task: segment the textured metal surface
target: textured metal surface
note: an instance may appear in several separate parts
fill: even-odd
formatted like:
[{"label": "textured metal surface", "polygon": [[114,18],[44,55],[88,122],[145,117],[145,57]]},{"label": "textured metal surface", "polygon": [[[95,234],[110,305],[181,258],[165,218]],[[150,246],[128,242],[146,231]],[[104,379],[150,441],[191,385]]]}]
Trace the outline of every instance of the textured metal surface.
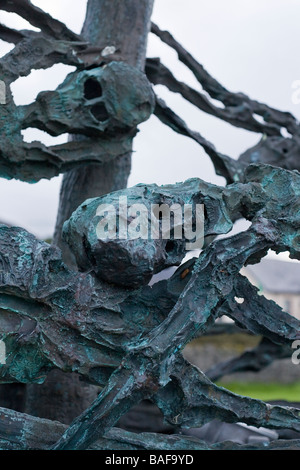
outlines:
[{"label": "textured metal surface", "polygon": [[[143,73],[122,61],[122,54],[116,51],[106,57],[101,48],[94,48],[64,25],[25,0],[1,1],[1,9],[19,14],[39,28],[42,32],[16,31],[6,27],[0,27],[0,37],[15,44],[15,48],[0,60],[0,76],[7,85],[7,101],[0,111],[0,176],[34,182],[89,162],[105,162],[129,153],[137,125],[154,112],[162,122],[201,145],[212,159],[217,173],[225,177],[228,186],[219,187],[197,179],[168,186],[143,185],[84,201],[64,225],[64,237],[73,252],[80,271],[65,266],[60,249],[38,240],[22,228],[0,226],[0,338],[6,345],[6,363],[0,366],[0,383],[42,383],[51,369],[58,369],[66,373],[77,372],[83,380],[101,387],[101,392],[92,405],[67,428],[59,424],[1,409],[0,448],[19,448],[86,449],[94,446],[103,449],[180,449],[299,448],[299,440],[275,440],[267,445],[258,442],[243,446],[239,443],[209,443],[182,433],[183,429],[199,428],[215,420],[300,432],[299,408],[267,404],[259,400],[238,396],[211,381],[228,371],[262,368],[276,357],[287,357],[294,341],[300,339],[300,322],[285,312],[272,301],[258,295],[257,289],[239,273],[244,265],[258,263],[271,248],[276,252],[289,251],[292,258],[300,259],[300,219],[299,210],[300,176],[297,170],[299,125],[292,115],[273,109],[242,94],[231,93],[206,72],[169,33],[160,31],[154,24],[151,30],[176,51],[180,59],[193,73],[210,97],[221,101],[225,108],[216,108],[206,97],[177,81],[159,61],[147,61],[146,73],[152,82],[166,85],[203,110],[236,126],[267,135],[259,145],[236,160],[217,151],[214,146],[198,133],[191,130],[165,103],[154,96],[151,86]],[[156,204],[203,204],[205,208],[204,232],[205,244],[199,258],[189,260],[178,268],[170,279],[147,285],[152,276],[169,266],[179,265],[183,259],[185,239],[172,241],[171,245],[164,240],[99,240],[96,235],[97,207],[103,203],[115,206],[121,195],[131,203]],[[252,353],[216,367],[206,375],[183,359],[180,351],[195,337],[210,331],[217,319],[226,313],[239,326],[265,339]],[[21,75],[28,75],[32,68],[47,68],[58,61],[78,67],[54,92],[42,92],[31,106],[15,106],[9,85]],[[146,432],[138,435],[113,427],[133,405],[148,399],[158,406],[168,426],[177,432],[173,435],[163,436]],[[39,143],[25,144],[20,130],[33,125],[55,135],[67,132],[83,134],[86,139],[48,148]],[[249,229],[236,235],[214,240],[217,235],[228,233],[236,220],[242,217],[252,223]],[[289,140],[280,135],[282,126],[291,134]],[[255,113],[264,118],[264,123],[255,120]]]}]

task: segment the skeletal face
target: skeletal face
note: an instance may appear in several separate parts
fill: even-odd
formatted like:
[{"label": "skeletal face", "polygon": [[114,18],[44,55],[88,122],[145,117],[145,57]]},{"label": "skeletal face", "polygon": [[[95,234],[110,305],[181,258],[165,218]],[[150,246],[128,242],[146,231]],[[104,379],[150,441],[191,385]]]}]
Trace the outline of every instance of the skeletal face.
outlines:
[{"label": "skeletal face", "polygon": [[[151,201],[143,198],[144,188],[140,187],[130,188],[126,191],[128,207],[125,214],[120,207],[120,192],[111,193],[110,195],[88,200],[78,208],[64,225],[63,238],[68,244],[76,259],[78,266],[83,270],[92,270],[98,278],[119,285],[130,287],[138,287],[148,283],[154,274],[169,266],[179,265],[186,253],[184,239],[163,239],[159,237],[152,239],[150,233],[144,237],[141,233],[146,221],[147,231],[151,228],[152,218]],[[145,218],[141,216],[141,208],[137,207],[140,215],[134,216],[131,210],[138,201],[143,201],[145,210]],[[108,227],[107,237],[100,235],[100,225]],[[125,239],[121,233],[121,226],[125,224],[127,237]],[[134,227],[136,223],[138,227],[134,237]],[[114,228],[114,234],[109,231]]]},{"label": "skeletal face", "polygon": [[28,118],[37,127],[42,128],[52,134],[57,135],[64,132],[83,132],[87,135],[94,136],[119,132],[125,132],[135,128],[138,124],[148,119],[154,110],[154,96],[151,86],[143,73],[129,65],[119,62],[112,62],[106,66],[69,74],[64,82],[54,91],[40,93],[37,98],[37,105]]},{"label": "skeletal face", "polygon": [[291,138],[287,138],[280,136],[275,136],[263,137],[258,144],[253,147],[248,149],[247,151],[240,155],[239,160],[245,164],[258,163],[263,163],[284,168],[293,170],[295,169],[299,170],[298,155],[299,155],[300,141],[299,137],[296,135]]}]

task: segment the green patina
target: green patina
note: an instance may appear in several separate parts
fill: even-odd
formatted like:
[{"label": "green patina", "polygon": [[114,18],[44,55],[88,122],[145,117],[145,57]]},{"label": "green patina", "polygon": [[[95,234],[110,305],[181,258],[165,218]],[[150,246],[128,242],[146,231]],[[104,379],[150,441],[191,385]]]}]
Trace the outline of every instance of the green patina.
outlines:
[{"label": "green patina", "polygon": [[[52,369],[78,373],[82,379],[101,388],[101,392],[91,406],[66,429],[62,425],[56,439],[46,444],[54,449],[87,449],[98,440],[103,448],[113,448],[118,441],[134,446],[133,436],[112,428],[132,406],[144,399],[152,399],[174,430],[199,427],[214,419],[300,432],[299,410],[295,408],[269,405],[260,400],[240,396],[213,383],[226,372],[264,366],[276,358],[291,355],[291,344],[300,338],[300,323],[262,295],[239,273],[244,265],[258,262],[271,249],[277,252],[289,251],[291,258],[300,259],[299,164],[299,125],[292,115],[275,110],[242,94],[231,93],[214,79],[168,34],[152,24],[152,31],[177,52],[180,60],[188,66],[209,96],[221,102],[222,107],[216,107],[197,91],[180,82],[156,59],[147,60],[146,73],[126,62],[121,50],[104,59],[99,50],[26,0],[4,1],[0,9],[21,13],[26,11],[35,24],[37,13],[43,24],[40,32],[16,31],[0,28],[1,35],[12,37],[16,45],[0,62],[0,76],[7,84],[7,103],[0,108],[0,176],[34,182],[89,164],[113,162],[130,153],[137,126],[153,114],[175,131],[196,141],[210,157],[218,174],[226,178],[227,186],[213,185],[197,178],[173,185],[140,185],[87,200],[76,209],[64,226],[64,238],[75,258],[79,270],[70,268],[64,263],[60,249],[39,240],[21,228],[0,226],[0,339],[6,343],[6,363],[0,365],[0,383],[42,383]],[[184,263],[186,239],[99,239],[97,233],[99,204],[110,204],[118,214],[120,197],[126,197],[129,204],[144,204],[150,215],[153,204],[203,205],[205,209],[204,230],[204,245],[199,256]],[[182,120],[155,95],[150,83],[164,85],[183,96],[197,107],[238,127],[265,134],[260,143],[235,160],[219,152],[198,133],[190,130]],[[225,313],[237,324],[263,340],[249,353],[211,370],[206,375],[183,358],[182,352],[187,344],[217,327],[217,320]],[[33,68],[47,68],[58,62],[77,67],[56,90],[41,92],[29,106],[15,106],[9,85],[21,75],[27,76]],[[175,436],[162,438],[142,432],[137,445],[143,448],[178,448],[209,448],[202,441]],[[67,133],[85,136],[62,145],[47,147],[38,142],[23,143],[21,131],[29,127],[36,127],[54,136]],[[236,220],[246,218],[252,224],[247,231],[216,240],[217,235],[228,234]],[[171,266],[179,267],[169,279],[149,285],[152,276]],[[25,431],[20,443],[23,449],[30,436]],[[281,136],[282,126],[292,135],[288,140]],[[262,124],[255,119],[256,114],[266,118]],[[5,423],[14,419],[6,411]],[[35,422],[33,417],[18,418],[22,420]],[[42,423],[51,430],[54,423]],[[20,442],[9,444],[18,449]],[[0,438],[0,449],[6,446]],[[235,298],[244,298],[240,305]]]}]

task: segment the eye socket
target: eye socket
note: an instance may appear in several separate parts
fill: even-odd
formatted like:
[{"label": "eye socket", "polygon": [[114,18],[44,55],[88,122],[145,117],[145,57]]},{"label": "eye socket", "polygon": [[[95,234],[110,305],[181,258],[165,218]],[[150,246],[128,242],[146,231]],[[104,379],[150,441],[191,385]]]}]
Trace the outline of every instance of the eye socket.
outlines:
[{"label": "eye socket", "polygon": [[88,100],[90,100],[101,97],[103,93],[102,88],[99,82],[92,78],[90,78],[85,81],[84,86],[84,97]]},{"label": "eye socket", "polygon": [[166,244],[165,249],[167,253],[171,253],[176,247],[176,243],[172,240],[168,240]]},{"label": "eye socket", "polygon": [[109,115],[105,106],[103,103],[98,103],[100,104],[95,105],[91,108],[91,112],[96,119],[101,122],[107,120],[109,117]]}]

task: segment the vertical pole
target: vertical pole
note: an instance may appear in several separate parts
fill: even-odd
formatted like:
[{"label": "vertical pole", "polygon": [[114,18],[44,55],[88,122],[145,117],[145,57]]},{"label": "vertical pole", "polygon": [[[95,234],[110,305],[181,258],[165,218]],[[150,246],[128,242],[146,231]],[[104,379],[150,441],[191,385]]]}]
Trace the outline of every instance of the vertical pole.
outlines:
[{"label": "vertical pole", "polygon": [[[150,30],[151,17],[154,0],[89,0],[85,22],[82,31],[82,36],[90,43],[103,49],[107,46],[114,46],[125,62],[142,70],[144,69],[148,34]],[[64,175],[60,195],[60,199],[54,238],[54,243],[62,249],[63,256],[66,263],[74,266],[74,260],[67,246],[61,239],[61,233],[63,224],[83,201],[89,198],[103,195],[126,187],[131,168],[131,151],[128,154],[105,164],[89,164],[70,171]],[[99,391],[96,387],[84,386],[79,382],[78,377],[72,374],[65,374],[59,371],[51,371],[44,385],[27,385],[26,402],[25,411],[29,414],[60,421],[68,424],[85,409],[86,409]]]}]

